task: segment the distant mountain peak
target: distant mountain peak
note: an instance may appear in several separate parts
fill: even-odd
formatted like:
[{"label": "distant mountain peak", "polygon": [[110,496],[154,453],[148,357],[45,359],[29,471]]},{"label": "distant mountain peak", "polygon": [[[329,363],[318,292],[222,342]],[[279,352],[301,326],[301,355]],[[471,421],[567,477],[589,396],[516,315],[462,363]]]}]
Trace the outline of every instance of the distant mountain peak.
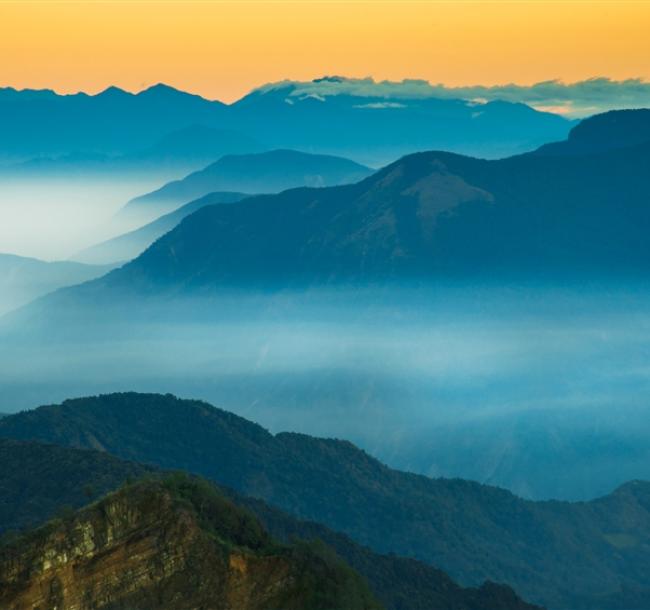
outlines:
[{"label": "distant mountain peak", "polygon": [[110,86],[105,89],[96,95],[96,97],[129,97],[133,95],[127,91],[116,86]]},{"label": "distant mountain peak", "polygon": [[158,83],[140,91],[137,95],[139,97],[166,97],[170,98],[174,97],[193,98],[204,99],[201,96],[180,90],[164,83]]}]

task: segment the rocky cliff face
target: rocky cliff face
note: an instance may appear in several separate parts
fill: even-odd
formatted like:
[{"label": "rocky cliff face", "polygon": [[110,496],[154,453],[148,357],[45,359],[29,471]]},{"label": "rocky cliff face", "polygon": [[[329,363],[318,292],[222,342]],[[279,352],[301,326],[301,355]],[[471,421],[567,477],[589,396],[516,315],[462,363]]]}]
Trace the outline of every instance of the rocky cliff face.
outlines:
[{"label": "rocky cliff face", "polygon": [[[0,607],[4,610],[191,610],[255,610],[325,608],[334,603],[337,608],[378,608],[361,581],[349,569],[310,550],[275,545],[252,517],[216,494],[197,493],[196,483],[177,485],[149,482],[130,486],[77,513],[55,521],[0,550]],[[339,592],[342,599],[332,600]]]}]

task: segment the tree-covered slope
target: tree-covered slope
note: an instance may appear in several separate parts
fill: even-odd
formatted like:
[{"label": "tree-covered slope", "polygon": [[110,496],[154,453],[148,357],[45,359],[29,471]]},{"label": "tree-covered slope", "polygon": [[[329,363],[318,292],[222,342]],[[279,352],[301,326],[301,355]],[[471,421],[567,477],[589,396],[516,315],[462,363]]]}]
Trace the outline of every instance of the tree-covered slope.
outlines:
[{"label": "tree-covered slope", "polygon": [[27,441],[0,439],[0,533],[36,526],[65,508],[77,508],[97,497],[115,489],[129,479],[140,477],[153,470],[142,465],[122,460],[104,452],[86,450]]},{"label": "tree-covered slope", "polygon": [[585,503],[523,501],[505,490],[460,480],[431,479],[389,469],[348,442],[291,434],[272,435],[253,423],[201,402],[180,400],[168,395],[117,394],[66,402],[11,416],[0,421],[0,436],[99,448],[127,459],[198,473],[250,496],[261,498],[297,516],[323,523],[380,552],[393,552],[427,561],[469,585],[489,580],[508,583],[529,599],[555,608],[568,609],[586,599],[601,599],[614,609],[623,589],[641,596],[648,594],[646,576],[650,567],[650,484],[634,482],[601,499]]},{"label": "tree-covered slope", "polygon": [[[126,481],[134,481],[141,477],[167,476],[154,469],[118,459],[104,452],[23,441],[0,439],[0,534],[4,533],[5,541],[15,541],[20,532],[43,523],[50,518],[69,519],[73,508],[77,508],[122,485]],[[287,543],[297,540],[324,542],[367,580],[372,591],[387,610],[528,610],[532,607],[522,601],[506,586],[487,583],[477,589],[460,587],[443,572],[426,564],[394,555],[382,555],[355,543],[348,537],[313,522],[301,521],[259,500],[251,499],[230,490],[223,490],[237,506],[245,507],[256,515],[273,537]]]},{"label": "tree-covered slope", "polygon": [[199,607],[208,610],[368,610],[380,608],[362,579],[325,547],[301,543],[282,545],[276,544],[251,514],[235,505],[211,485],[181,475],[165,479],[139,482],[125,487],[75,514],[54,522],[0,547],[0,606],[9,610],[21,610],[34,607],[94,610],[136,608],[140,610],[193,609]]}]

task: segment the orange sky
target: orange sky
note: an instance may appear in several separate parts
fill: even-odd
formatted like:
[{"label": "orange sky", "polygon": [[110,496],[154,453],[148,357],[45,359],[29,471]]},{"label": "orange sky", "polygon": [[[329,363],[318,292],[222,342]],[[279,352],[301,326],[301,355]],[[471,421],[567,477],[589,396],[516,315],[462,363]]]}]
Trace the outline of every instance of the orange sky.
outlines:
[{"label": "orange sky", "polygon": [[0,0],[0,86],[53,88],[60,92],[79,91],[96,92],[111,84],[135,91],[160,81],[207,97],[231,101],[259,84],[286,78],[307,79],[329,74],[385,79],[422,78],[451,85],[490,84],[514,82],[525,84],[555,78],[571,81],[603,75],[617,79],[640,77],[650,80],[650,1],[559,1],[537,0],[487,1],[330,1],[302,0],[278,2],[273,0],[203,1],[116,0],[110,1]]}]

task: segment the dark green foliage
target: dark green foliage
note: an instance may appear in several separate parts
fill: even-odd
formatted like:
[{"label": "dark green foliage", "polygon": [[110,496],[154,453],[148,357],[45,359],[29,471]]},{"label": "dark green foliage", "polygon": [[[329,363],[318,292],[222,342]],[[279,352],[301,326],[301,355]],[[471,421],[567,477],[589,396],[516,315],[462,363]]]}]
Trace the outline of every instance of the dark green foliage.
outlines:
[{"label": "dark green foliage", "polygon": [[378,599],[389,610],[530,610],[534,607],[524,602],[507,586],[488,583],[479,588],[462,588],[444,572],[422,562],[394,555],[382,555],[356,543],[346,536],[314,522],[299,520],[259,500],[245,497],[230,491],[237,504],[249,507],[261,521],[269,532],[278,539],[286,541],[297,539],[323,541],[350,565],[357,572],[367,580]]},{"label": "dark green foliage", "polygon": [[237,506],[219,491],[214,485],[202,479],[191,477],[183,473],[176,473],[168,476],[163,480],[164,487],[176,497],[183,501],[192,508],[204,529],[218,539],[234,545],[244,547],[261,552],[271,552],[278,550],[257,519],[248,510]]},{"label": "dark green foliage", "polygon": [[344,600],[352,608],[365,608],[372,604],[365,581],[338,557],[331,548],[318,541],[312,542],[294,542],[289,550],[289,555],[293,563],[301,568],[297,576],[302,595],[307,607],[323,608],[328,609],[337,608],[338,600]]},{"label": "dark green foliage", "polygon": [[116,488],[130,477],[137,477],[151,470],[144,466],[120,460],[108,454],[96,451],[80,450],[29,442],[0,439],[0,533],[7,529],[18,530],[40,524],[47,518],[59,513],[68,506],[68,514],[75,507],[81,506],[90,500],[89,491],[95,496],[103,494]]},{"label": "dark green foliage", "polygon": [[317,521],[346,534],[376,551],[413,557],[441,568],[464,584],[477,585],[486,580],[508,583],[528,600],[563,609],[586,598],[614,599],[622,588],[646,590],[650,563],[650,485],[642,483],[631,484],[606,497],[589,503],[531,502],[519,499],[507,491],[462,480],[431,479],[389,469],[348,442],[321,439],[295,434],[271,435],[261,427],[202,402],[180,400],[171,396],[129,393],[74,400],[13,416],[0,420],[0,435],[80,446],[99,446],[120,457],[200,474],[247,495],[261,498],[301,518]]},{"label": "dark green foliage", "polygon": [[[167,475],[162,483],[178,500],[195,512],[205,531],[222,544],[247,547],[260,554],[278,553],[278,545],[268,536],[267,531],[276,539],[286,543],[296,540],[323,541],[368,581],[373,592],[387,610],[525,610],[530,607],[514,596],[512,603],[492,605],[476,589],[462,589],[443,572],[420,562],[395,556],[380,555],[319,524],[299,520],[258,500],[251,499],[231,491],[224,494],[205,480],[180,473]],[[159,476],[155,471],[120,461],[105,453],[20,441],[0,440],[0,446],[7,449],[0,464],[0,488],[3,492],[4,506],[12,508],[0,514],[0,530],[6,530],[0,540],[7,547],[20,539],[22,545],[26,538],[15,529],[27,524],[39,524],[50,518],[54,518],[49,527],[58,526],[70,521],[70,504],[77,506],[89,499],[90,491],[94,500],[109,489],[102,487],[114,471],[129,473],[124,481],[127,488],[144,490],[146,482],[134,477],[139,469],[150,477]],[[336,582],[343,586],[356,578],[338,562],[339,570],[335,571]],[[78,484],[82,486],[83,498],[77,493]],[[22,489],[29,489],[29,497],[20,493]],[[94,482],[81,485],[80,479]],[[30,531],[28,537],[41,535]],[[317,550],[323,551],[323,545],[316,545]],[[72,482],[72,490],[66,483]],[[233,503],[239,508],[233,511]]]}]

